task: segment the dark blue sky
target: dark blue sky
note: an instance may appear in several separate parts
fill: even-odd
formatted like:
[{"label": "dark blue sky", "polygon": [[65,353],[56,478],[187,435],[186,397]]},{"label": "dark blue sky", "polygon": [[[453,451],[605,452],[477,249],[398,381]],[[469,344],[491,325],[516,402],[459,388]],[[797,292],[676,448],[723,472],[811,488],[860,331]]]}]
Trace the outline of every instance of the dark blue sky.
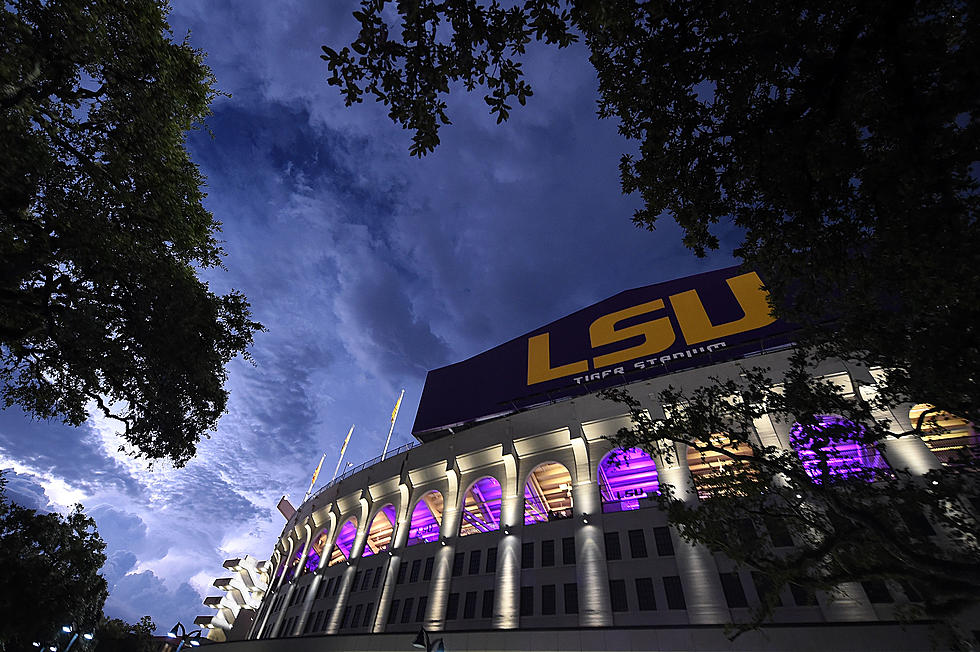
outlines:
[{"label": "dark blue sky", "polygon": [[629,220],[638,200],[620,195],[617,160],[630,146],[617,135],[615,123],[595,119],[595,78],[583,46],[560,51],[532,47],[525,65],[536,94],[506,124],[496,125],[479,93],[450,97],[451,127],[444,129],[440,149],[421,161],[408,156],[409,133],[390,123],[381,106],[369,103],[347,109],[327,78],[319,46],[345,44],[354,32],[353,3],[307,2],[180,2],[170,20],[179,39],[189,30],[191,43],[204,51],[225,96],[214,102],[211,131],[191,134],[189,148],[208,180],[207,206],[223,224],[227,270],[207,275],[214,288],[244,290],[268,332],[256,337],[254,364],[231,363],[229,412],[192,462],[179,471],[158,464],[152,470],[120,453],[112,424],[97,420],[78,429],[32,421],[15,409],[0,413],[0,468],[11,468],[9,493],[31,506],[58,511],[79,500],[96,520],[108,546],[109,615],[134,621],[149,613],[161,629],[209,612],[201,603],[225,558],[247,553],[266,559],[284,523],[274,506],[282,493],[299,503],[322,452],[329,451],[320,480],[329,481],[342,440],[352,422],[357,426],[346,459],[357,464],[381,453],[393,403],[402,387],[407,391],[391,446],[406,444],[427,370],[464,359],[619,291],[733,264],[726,251],[701,261],[681,247],[679,229],[667,219],[653,233],[636,229]]}]

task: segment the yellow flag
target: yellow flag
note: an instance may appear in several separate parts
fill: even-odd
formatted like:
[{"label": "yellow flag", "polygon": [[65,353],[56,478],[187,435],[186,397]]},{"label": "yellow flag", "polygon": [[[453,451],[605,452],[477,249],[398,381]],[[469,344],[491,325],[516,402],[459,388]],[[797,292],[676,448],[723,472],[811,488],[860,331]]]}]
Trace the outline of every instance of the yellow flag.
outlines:
[{"label": "yellow flag", "polygon": [[403,389],[400,395],[397,400],[391,416],[391,422],[394,423],[400,406],[400,404],[404,395],[404,391]]},{"label": "yellow flag", "polygon": [[311,482],[311,486],[315,484],[322,466],[323,461],[325,457],[325,453],[321,457],[321,459],[313,475]]}]

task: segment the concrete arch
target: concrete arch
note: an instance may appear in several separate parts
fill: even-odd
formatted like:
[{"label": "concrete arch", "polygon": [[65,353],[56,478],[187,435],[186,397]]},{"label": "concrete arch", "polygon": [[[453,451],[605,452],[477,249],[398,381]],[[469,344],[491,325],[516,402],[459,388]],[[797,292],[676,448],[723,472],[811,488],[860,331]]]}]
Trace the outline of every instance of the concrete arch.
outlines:
[{"label": "concrete arch", "polygon": [[[488,473],[476,473],[474,478],[465,485],[466,489],[460,493],[460,497],[458,502],[459,524],[457,532],[460,537],[473,534],[488,533],[500,530],[503,524],[503,504],[507,489],[507,485],[498,478],[496,474]],[[503,473],[505,482],[509,478]]]}]

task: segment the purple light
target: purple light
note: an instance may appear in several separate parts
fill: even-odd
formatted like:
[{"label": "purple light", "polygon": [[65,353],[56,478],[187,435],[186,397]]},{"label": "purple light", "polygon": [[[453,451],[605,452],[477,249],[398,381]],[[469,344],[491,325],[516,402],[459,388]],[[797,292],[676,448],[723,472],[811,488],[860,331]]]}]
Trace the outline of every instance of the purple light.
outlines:
[{"label": "purple light", "polygon": [[610,452],[599,464],[598,471],[600,490],[603,503],[603,512],[629,511],[639,509],[641,499],[655,493],[659,493],[659,485],[656,464],[649,454],[637,447],[625,450],[619,449]]},{"label": "purple light", "polygon": [[411,517],[409,536],[407,546],[436,541],[439,536],[443,502],[442,495],[437,491],[430,491],[421,498],[416,504]]},{"label": "purple light", "polygon": [[375,553],[369,544],[373,542],[380,552],[386,550],[390,544],[396,518],[394,506],[389,504],[381,509],[376,515],[372,523],[365,541],[364,548],[362,552],[363,557],[371,556]]},{"label": "purple light", "polygon": [[460,536],[496,531],[500,529],[500,517],[502,490],[498,481],[492,477],[487,476],[476,481],[466,492],[461,517]]},{"label": "purple light", "polygon": [[320,556],[315,549],[311,548],[308,554],[306,562],[304,568],[304,572],[315,572],[318,567],[320,559]]},{"label": "purple light", "polygon": [[[791,443],[802,463],[807,474],[818,484],[822,481],[822,476],[825,472],[832,479],[860,479],[871,481],[878,475],[890,469],[878,450],[861,442],[864,429],[840,417],[827,415],[817,415],[817,425],[805,427],[796,422],[791,430]],[[822,461],[815,450],[822,450],[826,458],[826,467],[821,467]]]},{"label": "purple light", "polygon": [[357,528],[356,519],[351,518],[343,524],[339,532],[335,542],[334,553],[331,557],[330,565],[333,565],[345,559],[349,559],[353,542],[357,532]]},{"label": "purple light", "polygon": [[571,487],[572,482],[570,473],[564,465],[554,462],[549,462],[537,466],[528,477],[524,490],[525,501],[524,510],[524,524],[529,525],[570,518],[572,514]]}]

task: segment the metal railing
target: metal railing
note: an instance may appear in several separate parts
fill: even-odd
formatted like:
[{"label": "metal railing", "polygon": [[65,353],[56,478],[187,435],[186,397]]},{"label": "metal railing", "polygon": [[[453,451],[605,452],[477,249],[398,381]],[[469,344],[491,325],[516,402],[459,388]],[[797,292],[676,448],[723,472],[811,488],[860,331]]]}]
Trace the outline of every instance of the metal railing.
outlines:
[{"label": "metal railing", "polygon": [[[356,466],[350,467],[347,469],[336,478],[332,480],[316,491],[311,497],[311,499],[317,497],[324,491],[356,473],[382,461],[382,456],[380,455]],[[385,459],[389,459],[409,450],[419,446],[421,442],[410,442],[387,452],[384,456]]]}]

